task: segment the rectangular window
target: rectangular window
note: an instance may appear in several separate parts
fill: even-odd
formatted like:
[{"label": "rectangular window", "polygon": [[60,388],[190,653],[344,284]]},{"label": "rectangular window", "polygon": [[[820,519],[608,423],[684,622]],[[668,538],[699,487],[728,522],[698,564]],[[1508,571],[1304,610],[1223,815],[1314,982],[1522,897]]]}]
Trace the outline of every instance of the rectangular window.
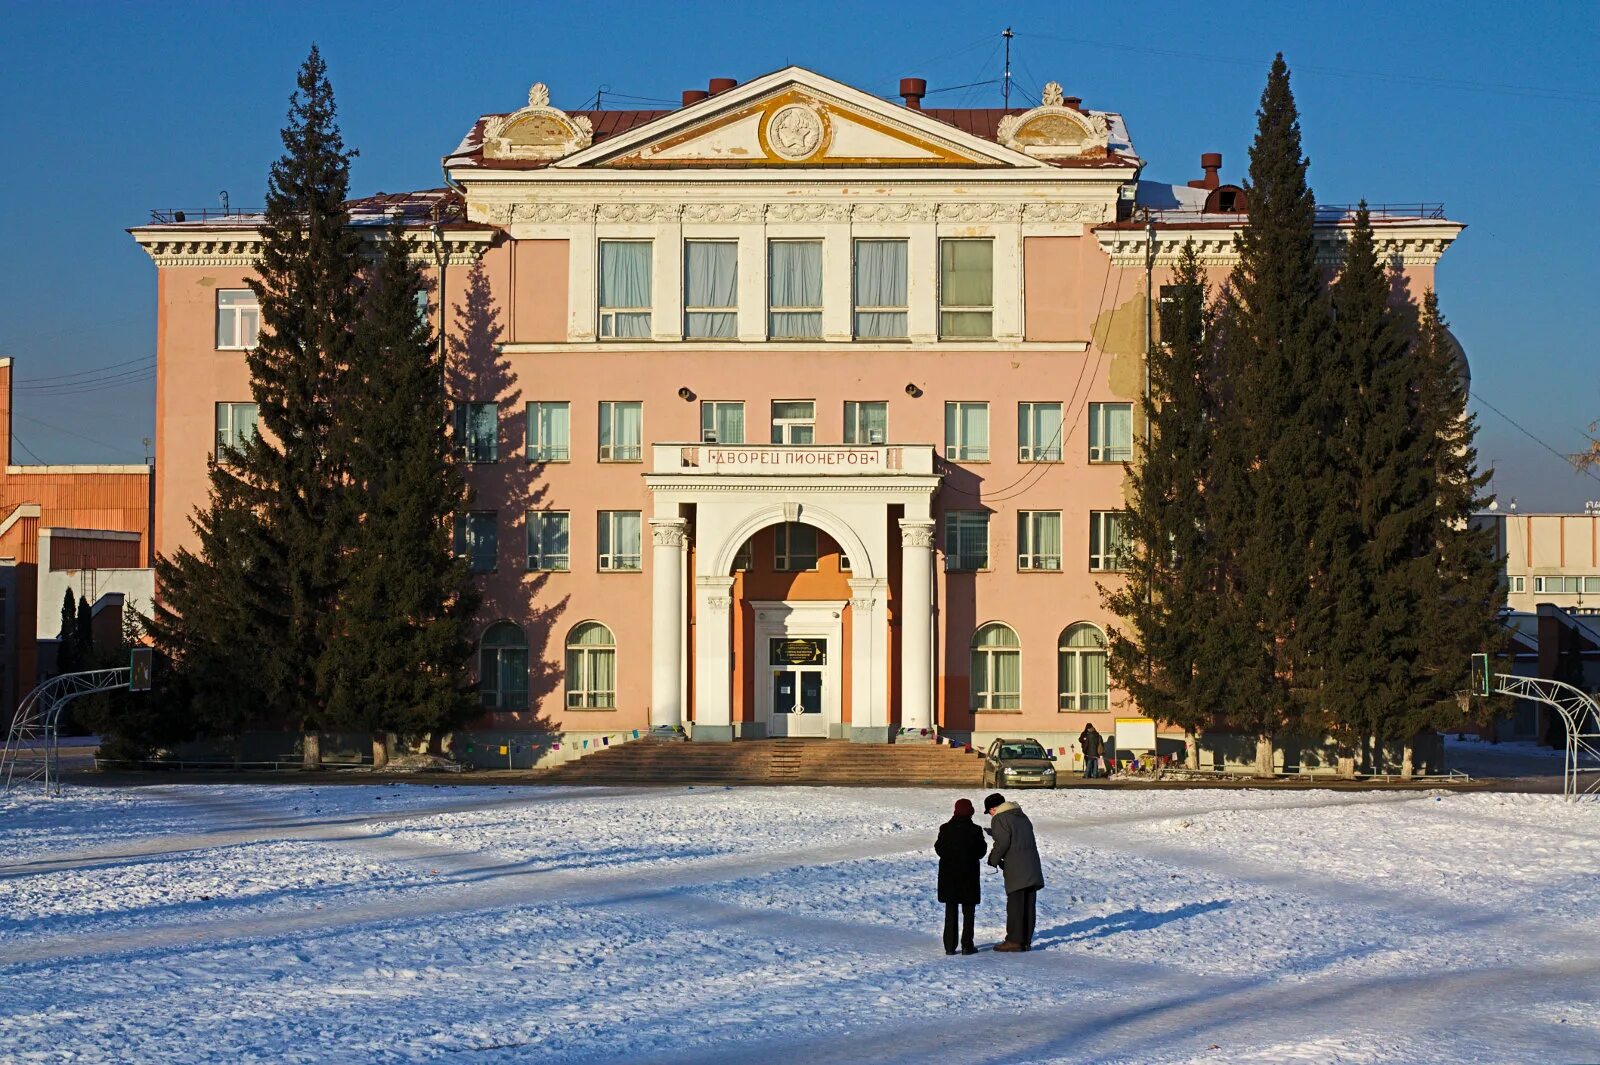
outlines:
[{"label": "rectangular window", "polygon": [[648,241],[601,241],[599,247],[599,319],[600,337],[610,339],[648,339],[651,335],[651,298],[652,244]]},{"label": "rectangular window", "polygon": [[529,511],[527,515],[527,568],[531,571],[568,571],[570,562],[569,542],[570,514],[565,511]]},{"label": "rectangular window", "polygon": [[815,401],[773,401],[772,406],[772,417],[771,440],[772,444],[807,445],[814,443]]},{"label": "rectangular window", "polygon": [[774,339],[820,339],[822,335],[822,243],[818,241],[772,241],[769,245],[769,338]]},{"label": "rectangular window", "polygon": [[1061,513],[1057,511],[1020,511],[1018,517],[1018,569],[1032,571],[1059,571],[1061,567]]},{"label": "rectangular window", "polygon": [[641,569],[641,516],[639,511],[600,511],[599,515],[598,568],[603,571],[637,571]]},{"label": "rectangular window", "polygon": [[983,402],[946,402],[945,407],[945,459],[964,462],[989,460],[988,404]]},{"label": "rectangular window", "polygon": [[1132,403],[1090,403],[1089,408],[1089,462],[1096,463],[1129,462],[1132,457]]},{"label": "rectangular window", "polygon": [[907,240],[861,240],[854,241],[854,335],[859,339],[904,339],[908,336],[907,317],[908,297]]},{"label": "rectangular window", "polygon": [[947,570],[970,571],[987,569],[989,565],[989,513],[984,511],[949,511],[945,517],[945,553]]},{"label": "rectangular window", "polygon": [[813,571],[817,569],[818,548],[817,531],[815,527],[798,523],[785,523],[776,527],[774,541],[774,569],[779,572],[794,572]]},{"label": "rectangular window", "polygon": [[254,292],[248,289],[219,289],[216,295],[216,347],[220,350],[247,350],[256,347],[259,333],[260,319],[257,297]]},{"label": "rectangular window", "polygon": [[941,259],[940,290],[940,336],[946,339],[987,339],[993,336],[993,241],[985,239],[945,239],[940,241]]},{"label": "rectangular window", "polygon": [[498,403],[468,402],[456,404],[454,412],[455,453],[458,459],[470,463],[491,463],[498,460]]},{"label": "rectangular window", "polygon": [[219,464],[228,465],[230,453],[241,447],[257,434],[258,409],[256,403],[216,403],[216,460]]},{"label": "rectangular window", "polygon": [[701,440],[706,443],[741,444],[745,442],[744,405],[742,401],[702,401],[701,406]]},{"label": "rectangular window", "polygon": [[1089,570],[1094,571],[1116,571],[1123,567],[1126,545],[1123,532],[1121,512],[1107,511],[1095,511],[1090,514]]},{"label": "rectangular window", "polygon": [[881,445],[887,441],[887,402],[882,401],[860,402],[847,401],[844,405],[844,442],[848,444],[869,445]]},{"label": "rectangular window", "polygon": [[454,530],[455,550],[456,556],[468,559],[471,572],[488,572],[496,569],[497,549],[497,514],[493,511],[478,511],[458,515]]},{"label": "rectangular window", "polygon": [[1042,403],[1024,402],[1018,404],[1018,461],[1026,463],[1033,462],[1060,462],[1062,456],[1061,441],[1063,426],[1061,403]]},{"label": "rectangular window", "polygon": [[737,339],[737,244],[732,242],[686,241],[685,247],[684,299],[685,313],[685,337],[692,339]]},{"label": "rectangular window", "polygon": [[570,457],[570,411],[568,402],[530,402],[526,406],[528,453],[528,462],[533,463],[566,462]]},{"label": "rectangular window", "polygon": [[1525,578],[1521,576],[1510,577],[1510,590],[1515,593],[1521,593],[1525,591]]},{"label": "rectangular window", "polygon": [[599,403],[599,462],[634,462],[642,460],[642,402],[606,402]]}]

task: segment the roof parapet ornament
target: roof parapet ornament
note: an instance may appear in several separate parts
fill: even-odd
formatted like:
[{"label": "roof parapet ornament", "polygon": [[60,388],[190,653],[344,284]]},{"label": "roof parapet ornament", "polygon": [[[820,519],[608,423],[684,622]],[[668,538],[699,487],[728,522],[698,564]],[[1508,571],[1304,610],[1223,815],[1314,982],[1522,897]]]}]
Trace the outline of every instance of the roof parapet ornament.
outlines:
[{"label": "roof parapet ornament", "polygon": [[485,128],[483,153],[486,158],[548,160],[561,158],[591,146],[593,139],[592,125],[586,116],[571,116],[551,106],[548,85],[537,81],[530,89],[527,106],[513,113],[491,119]]},{"label": "roof parapet ornament", "polygon": [[1040,159],[1056,159],[1106,156],[1109,146],[1109,123],[1103,114],[1086,114],[1074,107],[1067,106],[1061,84],[1051,81],[1044,86],[1040,106],[1019,115],[1008,115],[1001,119],[997,132],[998,139],[1005,146]]}]

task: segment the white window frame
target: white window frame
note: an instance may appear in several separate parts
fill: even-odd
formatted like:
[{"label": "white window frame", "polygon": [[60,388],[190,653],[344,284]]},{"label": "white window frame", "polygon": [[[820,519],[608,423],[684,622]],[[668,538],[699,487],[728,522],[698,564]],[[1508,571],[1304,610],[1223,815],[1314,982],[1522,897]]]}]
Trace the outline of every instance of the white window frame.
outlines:
[{"label": "white window frame", "polygon": [[[1058,691],[1058,711],[1104,711],[1109,709],[1109,681],[1105,692],[1091,693],[1084,690],[1083,659],[1089,656],[1097,656],[1103,660],[1107,658],[1108,648],[1104,630],[1089,622],[1079,622],[1066,627],[1058,638],[1058,662],[1057,666],[1058,686],[1061,687],[1062,673],[1066,674],[1067,690]],[[1080,625],[1085,625],[1098,635],[1100,642],[1098,646],[1070,646],[1067,641],[1070,633]]]},{"label": "white window frame", "polygon": [[[1024,401],[1018,403],[1018,462],[1023,463],[1058,463],[1062,461],[1062,436],[1064,432],[1064,406],[1059,402],[1046,402]],[[1043,436],[1043,427],[1036,426],[1039,408],[1051,408],[1056,410],[1055,430],[1050,441],[1034,439],[1036,427],[1040,430],[1039,435]]]},{"label": "white window frame", "polygon": [[[1018,514],[1018,570],[1033,572],[1059,572],[1061,568],[1061,544],[1060,540],[1062,512],[1057,510],[1020,510]],[[1040,519],[1052,515],[1056,518],[1057,541],[1054,545],[1041,543]]]},{"label": "white window frame", "polygon": [[[527,570],[540,572],[566,572],[570,570],[571,533],[570,512],[565,510],[533,510],[526,513],[527,548]],[[546,552],[544,535],[548,524],[553,521],[560,522],[568,544],[566,553]]]},{"label": "white window frame", "polygon": [[[748,434],[748,424],[745,414],[745,401],[727,401],[701,400],[701,429],[700,438],[702,443],[735,444],[743,444]],[[716,428],[720,421],[721,408],[738,408],[741,415],[740,420],[744,435],[738,440],[721,440],[721,434]]]},{"label": "white window frame", "polygon": [[[826,298],[827,282],[826,245],[821,238],[773,238],[768,240],[766,249],[768,278],[766,295],[767,313],[767,333],[769,341],[782,343],[795,342],[809,342],[823,339],[826,328],[823,306],[777,306],[772,301],[772,246],[780,244],[813,244],[819,246],[819,269],[821,273],[819,292]],[[773,317],[777,314],[814,313],[819,317],[819,333],[814,336],[778,336],[773,329]]]},{"label": "white window frame", "polygon": [[[598,512],[597,559],[597,569],[603,572],[638,572],[642,570],[642,525],[641,512],[636,510],[604,510]],[[634,530],[639,539],[634,553],[617,550],[619,536],[619,518],[630,516],[634,519]]]},{"label": "white window frame", "polygon": [[[569,401],[530,401],[525,406],[527,446],[527,462],[532,463],[564,463],[570,461],[570,430],[571,424],[570,405]],[[551,443],[547,448],[544,443],[547,415],[558,407],[566,411],[567,432],[561,441]]]},{"label": "white window frame", "polygon": [[[457,460],[472,464],[492,464],[498,462],[499,440],[499,403],[492,401],[457,401],[454,410],[455,449]],[[495,430],[488,443],[488,453],[486,457],[474,451],[474,439],[469,432],[475,410],[488,407],[492,411]]]},{"label": "white window frame", "polygon": [[[968,572],[982,572],[990,569],[990,512],[974,510],[952,510],[945,513],[945,558],[947,571]],[[981,529],[982,539],[982,558],[980,564],[972,564],[974,560],[960,549],[964,539],[963,532],[969,537],[975,529]]]},{"label": "white window frame", "polygon": [[[738,244],[737,239],[686,239],[683,243],[683,333],[684,339],[719,343],[738,342],[738,271],[739,267]],[[689,303],[689,278],[688,267],[689,245],[714,244],[729,246],[735,248],[735,304],[724,307],[693,305]],[[734,320],[734,332],[731,336],[721,337],[702,336],[689,332],[689,315],[698,313],[703,314],[730,314]]]},{"label": "white window frame", "polygon": [[[260,330],[260,314],[259,301],[252,290],[248,288],[216,289],[215,306],[214,338],[216,350],[237,351],[248,351],[258,345]],[[254,302],[250,304],[223,306],[223,295],[239,293],[248,294]],[[243,327],[246,320],[253,320],[253,327],[248,344],[243,341],[244,331]],[[223,343],[223,323],[225,319],[229,321],[231,342]]]},{"label": "white window frame", "polygon": [[[1093,463],[1123,463],[1132,461],[1133,451],[1132,414],[1133,403],[1090,403],[1089,408],[1089,439],[1088,462]],[[1125,409],[1130,413],[1127,421],[1129,433],[1126,443],[1109,440],[1109,415],[1112,409]]]},{"label": "white window frame", "polygon": [[[815,572],[818,568],[818,560],[821,554],[821,545],[817,528],[801,523],[782,523],[775,527],[773,564],[775,572]],[[812,549],[809,555],[794,552],[790,534],[794,530],[804,530],[811,538]],[[803,560],[809,558],[809,565],[796,565],[797,560]]]},{"label": "white window frame", "polygon": [[[644,442],[643,417],[643,401],[599,401],[599,417],[601,427],[609,429],[609,434],[614,442],[617,436],[616,416],[619,408],[634,407],[639,408],[640,443],[636,446],[613,443],[597,443],[598,461],[612,463],[642,462]],[[597,432],[597,441],[606,434]]]},{"label": "white window frame", "polygon": [[[886,444],[887,435],[888,401],[844,401],[844,442],[848,444],[874,446]],[[883,439],[874,440],[870,438],[871,432],[862,423],[863,407],[882,407],[884,412],[884,427],[882,431]]]},{"label": "white window frame", "polygon": [[[937,263],[939,291],[939,340],[978,342],[994,339],[994,324],[995,306],[993,300],[995,269],[996,240],[991,237],[947,237],[939,239],[939,258]],[[951,305],[946,303],[944,295],[945,283],[943,272],[943,247],[949,243],[986,243],[990,247],[991,303],[985,306],[973,305]],[[981,336],[971,336],[947,334],[944,327],[944,317],[945,313],[985,313],[989,315],[990,328],[988,334]]]},{"label": "white window frame", "polygon": [[[649,331],[642,337],[616,336],[614,320],[618,314],[635,315],[642,314],[646,316],[649,327],[653,328],[653,307],[648,305],[641,307],[606,307],[601,305],[601,278],[606,245],[615,244],[642,244],[652,248],[650,257],[653,261],[653,241],[649,239],[605,239],[598,240],[595,262],[595,302],[597,318],[597,337],[602,340],[643,342],[651,339]],[[649,298],[654,301],[654,271],[652,263]]]},{"label": "white window frame", "polygon": [[1525,592],[1526,585],[1524,576],[1513,576],[1509,578],[1510,591],[1514,593],[1521,593]]},{"label": "white window frame", "polygon": [[[896,342],[909,339],[909,306],[885,306],[865,305],[855,302],[859,289],[859,248],[862,243],[898,243],[907,246],[907,275],[906,279],[907,301],[909,305],[909,277],[910,267],[909,242],[908,238],[883,237],[858,237],[852,240],[852,318],[851,323],[852,335],[857,339],[873,342]],[[907,325],[902,333],[890,336],[863,336],[859,329],[859,316],[866,313],[900,313]]]},{"label": "white window frame", "polygon": [[[455,539],[455,550],[458,557],[465,557],[469,563],[469,571],[473,573],[494,572],[498,567],[498,513],[492,510],[463,511],[458,517]],[[487,557],[488,565],[479,565],[484,556],[478,549],[480,544],[474,527],[481,521],[486,522],[490,533],[490,549]]]},{"label": "white window frame", "polygon": [[[568,709],[591,710],[607,710],[616,708],[616,689],[618,682],[618,661],[615,631],[599,622],[583,622],[570,630],[565,644],[564,671],[565,704]],[[602,654],[611,658],[610,675],[613,683],[610,689],[591,688],[588,684],[595,674],[590,661]],[[574,642],[574,636],[584,625],[600,625],[611,638],[611,644],[582,644]],[[574,685],[573,664],[574,654],[579,664],[576,671],[579,675]]]},{"label": "white window frame", "polygon": [[[947,411],[944,456],[947,460],[966,463],[975,462],[988,462],[991,451],[992,428],[989,417],[989,405],[987,401],[947,401],[945,405]],[[986,443],[980,448],[970,445],[963,438],[965,431],[965,408],[982,408],[984,418]],[[949,438],[950,419],[947,412],[952,408],[956,408],[955,431],[957,439],[953,441]]]},{"label": "white window frame", "polygon": [[[215,418],[216,426],[214,459],[220,465],[232,465],[228,458],[235,450],[254,437],[259,430],[259,407],[255,402],[219,402],[215,404]],[[235,420],[232,415],[237,408],[249,407],[255,412],[250,422],[249,438],[239,434],[239,439],[234,439]]]},{"label": "white window frame", "polygon": [[[813,446],[816,441],[816,400],[783,399],[771,401],[771,435],[773,444],[792,446]],[[810,415],[806,417],[779,417],[776,410],[780,404],[797,404],[804,403],[810,405]],[[810,439],[802,441],[794,440],[795,430],[802,428],[809,430]]]},{"label": "white window frame", "polygon": [[1110,531],[1114,528],[1121,532],[1120,523],[1125,511],[1090,511],[1089,568],[1090,572],[1118,572],[1122,570],[1127,546],[1125,535],[1118,535],[1116,544],[1111,543]]}]

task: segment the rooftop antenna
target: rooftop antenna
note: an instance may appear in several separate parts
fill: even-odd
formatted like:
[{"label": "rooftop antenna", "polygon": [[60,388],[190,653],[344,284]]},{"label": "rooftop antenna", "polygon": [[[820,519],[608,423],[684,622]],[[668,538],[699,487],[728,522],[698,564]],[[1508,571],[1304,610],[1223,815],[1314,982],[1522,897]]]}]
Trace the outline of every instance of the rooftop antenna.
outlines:
[{"label": "rooftop antenna", "polygon": [[1004,30],[1002,34],[1005,49],[1004,70],[1002,83],[1003,101],[1003,107],[1008,110],[1012,75],[1010,54],[1011,50],[1011,42],[1014,36],[1012,28],[1008,26]]}]

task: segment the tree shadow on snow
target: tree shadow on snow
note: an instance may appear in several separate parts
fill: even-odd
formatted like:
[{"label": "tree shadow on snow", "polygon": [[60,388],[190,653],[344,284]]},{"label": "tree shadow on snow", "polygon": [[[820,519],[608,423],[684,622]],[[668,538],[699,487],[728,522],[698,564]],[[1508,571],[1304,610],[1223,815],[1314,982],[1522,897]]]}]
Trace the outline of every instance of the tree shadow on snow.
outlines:
[{"label": "tree shadow on snow", "polygon": [[1099,917],[1088,918],[1040,931],[1037,936],[1033,949],[1044,949],[1061,944],[1105,938],[1124,932],[1144,931],[1177,921],[1228,908],[1234,902],[1228,898],[1203,902],[1188,903],[1166,910],[1149,910],[1140,906]]}]

